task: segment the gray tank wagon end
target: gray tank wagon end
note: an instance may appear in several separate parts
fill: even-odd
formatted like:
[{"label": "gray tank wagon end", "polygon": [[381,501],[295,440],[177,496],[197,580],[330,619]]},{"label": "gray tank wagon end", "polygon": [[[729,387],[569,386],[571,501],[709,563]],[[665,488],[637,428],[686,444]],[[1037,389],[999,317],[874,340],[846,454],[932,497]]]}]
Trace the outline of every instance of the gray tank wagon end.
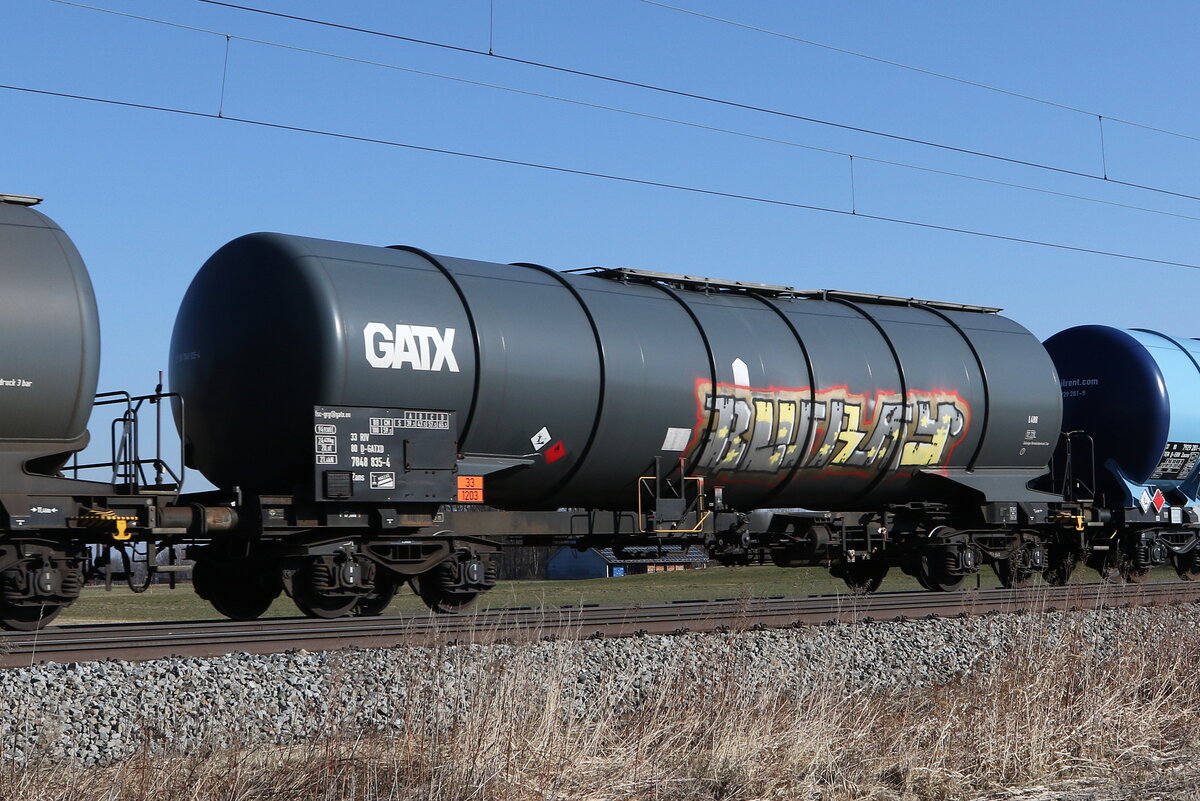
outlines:
[{"label": "gray tank wagon end", "polygon": [[33,208],[37,199],[8,196],[8,202],[0,202],[0,273],[4,278],[0,307],[0,465],[22,464],[33,459],[50,471],[88,443],[87,426],[97,385],[100,361],[99,319],[93,289],[86,267],[70,239],[53,221]]}]

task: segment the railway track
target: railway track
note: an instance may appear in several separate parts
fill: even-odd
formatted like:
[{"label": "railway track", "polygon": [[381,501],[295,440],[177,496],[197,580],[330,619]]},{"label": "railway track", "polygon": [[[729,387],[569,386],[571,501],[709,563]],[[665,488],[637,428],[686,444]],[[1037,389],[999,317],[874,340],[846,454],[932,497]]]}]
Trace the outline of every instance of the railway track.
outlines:
[{"label": "railway track", "polygon": [[352,647],[373,648],[458,642],[528,641],[547,638],[613,637],[735,629],[778,628],[834,622],[858,622],[904,618],[964,616],[996,612],[1034,612],[1130,605],[1159,605],[1200,602],[1200,583],[1167,582],[1136,585],[1087,584],[1014,590],[990,589],[951,593],[905,592],[878,593],[870,596],[821,595],[798,598],[758,598],[629,605],[599,605],[491,610],[456,616],[435,616],[427,613],[329,620],[301,618],[262,619],[248,622],[198,621],[53,626],[39,632],[0,632],[0,667],[10,668],[49,662],[75,662],[115,659],[137,661],[172,656],[214,656],[237,652],[264,654],[298,649],[329,650]]}]

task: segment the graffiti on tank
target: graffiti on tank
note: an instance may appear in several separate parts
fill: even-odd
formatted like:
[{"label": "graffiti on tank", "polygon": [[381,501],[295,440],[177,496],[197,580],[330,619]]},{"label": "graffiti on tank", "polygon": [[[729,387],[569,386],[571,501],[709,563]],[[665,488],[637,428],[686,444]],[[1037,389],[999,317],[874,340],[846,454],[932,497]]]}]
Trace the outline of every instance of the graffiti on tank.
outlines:
[{"label": "graffiti on tank", "polygon": [[718,383],[715,393],[710,382],[697,382],[698,423],[692,449],[702,440],[701,431],[712,430],[711,438],[697,466],[709,472],[776,473],[796,467],[818,469],[858,469],[890,464],[901,467],[928,467],[945,465],[956,446],[964,439],[969,426],[969,404],[954,391],[909,391],[904,399],[897,393],[879,393],[870,400],[867,395],[850,393],[845,387],[832,387],[812,393],[809,389],[773,388],[765,389]]}]

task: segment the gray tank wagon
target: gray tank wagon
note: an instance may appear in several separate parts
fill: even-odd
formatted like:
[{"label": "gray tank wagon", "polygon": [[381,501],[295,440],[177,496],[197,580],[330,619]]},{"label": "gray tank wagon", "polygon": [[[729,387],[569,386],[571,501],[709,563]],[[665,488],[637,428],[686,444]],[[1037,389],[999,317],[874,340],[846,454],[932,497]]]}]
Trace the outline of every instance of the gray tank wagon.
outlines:
[{"label": "gray tank wagon", "polygon": [[88,440],[87,426],[96,389],[100,362],[100,333],[96,301],[88,272],[74,244],[54,222],[31,207],[10,197],[9,202],[0,202],[0,266],[5,280],[0,299],[0,452],[0,468],[32,460],[65,462],[70,453],[83,449]]},{"label": "gray tank wagon", "polygon": [[[1057,440],[1062,397],[1053,365],[1038,341],[1019,325],[984,308],[749,285],[625,270],[569,274],[531,265],[505,265],[435,256],[410,248],[382,248],[274,234],[255,234],[236,240],[217,252],[198,273],[181,306],[172,344],[171,387],[187,401],[188,460],[216,485],[300,495],[322,483],[313,481],[313,408],[340,406],[452,412],[458,427],[445,435],[467,460],[460,473],[479,466],[471,458],[509,460],[509,466],[488,474],[486,502],[503,509],[636,509],[638,478],[653,472],[655,460],[721,491],[725,507],[746,511],[772,506],[874,510],[887,503],[960,498],[965,486],[991,500],[1024,501],[1033,497],[1024,485],[1044,473]],[[367,468],[352,479],[352,497],[372,497]]]},{"label": "gray tank wagon", "polygon": [[[871,538],[911,534],[942,548],[923,574],[931,585],[952,586],[977,566],[971,537],[918,510],[896,522],[884,511],[894,504],[966,509],[978,521],[1044,522],[1047,497],[1026,487],[1045,472],[1058,438],[1062,399],[1054,367],[1036,338],[994,309],[844,293],[818,292],[623,269],[562,273],[532,264],[506,265],[437,256],[409,247],[383,248],[276,234],[253,234],[225,245],[202,267],[182,303],[172,343],[171,386],[186,403],[188,462],[216,485],[287,502],[269,511],[286,528],[295,513],[330,524],[356,514],[384,526],[376,510],[434,515],[441,505],[469,499],[502,510],[601,509],[630,524],[586,522],[580,543],[702,534],[713,552],[735,561],[757,543],[768,543],[782,564],[828,561],[835,545],[863,540],[859,553],[872,554]],[[771,514],[762,531],[753,531],[750,512],[779,507],[861,512],[848,535],[844,516],[833,526],[819,516]],[[857,585],[876,583],[881,566],[837,559]],[[458,515],[480,536],[512,535],[511,524],[481,531],[482,516]],[[1023,539],[1009,532],[989,548],[1007,560]]]}]

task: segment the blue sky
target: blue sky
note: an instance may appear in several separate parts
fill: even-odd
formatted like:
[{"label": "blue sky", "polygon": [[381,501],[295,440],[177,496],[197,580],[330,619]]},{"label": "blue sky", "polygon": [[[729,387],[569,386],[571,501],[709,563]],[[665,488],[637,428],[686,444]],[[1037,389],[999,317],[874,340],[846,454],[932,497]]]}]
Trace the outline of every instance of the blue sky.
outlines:
[{"label": "blue sky", "polygon": [[[244,4],[478,50],[480,56],[183,0],[93,0],[96,6],[216,32],[191,31],[46,0],[5,0],[0,15],[0,84],[197,112],[187,116],[0,88],[0,191],[45,196],[42,208],[72,236],[92,271],[103,323],[102,389],[148,390],[165,367],[175,308],[196,269],[219,245],[246,232],[272,230],[382,245],[404,243],[447,255],[557,267],[624,266],[812,288],[834,288],[999,306],[1041,338],[1074,324],[1097,322],[1200,337],[1200,271],[876,221],[859,217],[632,184],[214,119],[220,115],[836,209],[1199,265],[1200,202],[1166,193],[1200,194],[1200,142],[1115,121],[1124,120],[1200,137],[1196,90],[1200,5],[1180,2],[722,2],[674,0],[675,6],[1085,110],[1080,113],[632,0],[451,0],[441,3],[291,0],[244,0]],[[1041,169],[522,65],[511,58],[552,64],[1055,168]],[[879,159],[1153,210],[1143,211],[890,165]],[[357,62],[251,42],[248,38],[349,57]],[[521,94],[419,73],[511,87]]]}]

